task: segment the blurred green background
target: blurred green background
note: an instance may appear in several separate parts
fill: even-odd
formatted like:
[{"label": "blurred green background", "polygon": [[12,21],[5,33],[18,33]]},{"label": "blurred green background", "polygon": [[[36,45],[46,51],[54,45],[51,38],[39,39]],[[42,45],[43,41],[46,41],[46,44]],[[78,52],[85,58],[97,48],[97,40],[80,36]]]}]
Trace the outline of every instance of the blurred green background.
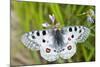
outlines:
[{"label": "blurred green background", "polygon": [[[78,62],[84,62],[95,61],[95,23],[91,23],[87,22],[86,17],[87,19],[86,15],[80,15],[90,9],[91,9],[95,10],[95,6],[78,5],[64,4],[49,3],[45,3],[29,2],[16,2],[16,0],[11,0],[11,65],[23,65],[40,64],[44,64],[61,63]],[[77,46],[77,51],[76,53],[71,59],[65,60],[60,59],[54,62],[48,62],[42,58],[41,57],[38,51],[32,51],[24,46],[21,42],[20,40],[22,35],[26,32],[28,32],[34,30],[41,30],[43,29],[42,24],[45,22],[51,22],[48,15],[50,14],[54,14],[57,22],[60,22],[61,26],[61,27],[66,26],[80,25],[88,27],[91,31],[91,32],[87,40],[83,43],[78,43]]]}]

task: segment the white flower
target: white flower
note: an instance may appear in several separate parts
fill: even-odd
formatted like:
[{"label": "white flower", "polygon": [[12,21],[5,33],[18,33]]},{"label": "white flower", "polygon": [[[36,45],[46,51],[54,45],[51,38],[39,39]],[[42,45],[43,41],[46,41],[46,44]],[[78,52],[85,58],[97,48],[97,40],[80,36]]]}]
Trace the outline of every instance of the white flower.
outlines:
[{"label": "white flower", "polygon": [[87,21],[93,23],[94,23],[94,19],[89,15],[87,17]]},{"label": "white flower", "polygon": [[60,25],[59,21],[58,23],[55,23],[55,18],[54,14],[50,15],[49,16],[49,17],[51,21],[50,25],[48,22],[42,24],[42,26],[46,28],[51,27],[55,29],[59,27]]},{"label": "white flower", "polygon": [[50,27],[50,24],[46,22],[47,23],[43,23],[42,26],[48,28],[46,27]]},{"label": "white flower", "polygon": [[92,9],[88,9],[90,10],[87,12],[87,21],[92,23],[96,22],[93,20],[95,20],[94,15],[95,17],[95,13]]},{"label": "white flower", "polygon": [[91,9],[90,8],[89,12],[91,16],[95,16],[95,12]]},{"label": "white flower", "polygon": [[54,23],[55,19],[54,14],[53,15],[49,15],[50,20]]}]

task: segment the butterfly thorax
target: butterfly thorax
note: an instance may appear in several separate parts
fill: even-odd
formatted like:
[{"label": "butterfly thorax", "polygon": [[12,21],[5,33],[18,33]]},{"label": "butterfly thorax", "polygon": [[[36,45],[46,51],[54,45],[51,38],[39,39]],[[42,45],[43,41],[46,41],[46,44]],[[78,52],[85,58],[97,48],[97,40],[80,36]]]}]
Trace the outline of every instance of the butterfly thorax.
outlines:
[{"label": "butterfly thorax", "polygon": [[61,50],[62,49],[64,45],[63,38],[61,31],[62,30],[57,29],[53,29],[52,32],[52,34],[54,38],[54,46],[53,44],[54,48],[56,48],[57,50]]}]

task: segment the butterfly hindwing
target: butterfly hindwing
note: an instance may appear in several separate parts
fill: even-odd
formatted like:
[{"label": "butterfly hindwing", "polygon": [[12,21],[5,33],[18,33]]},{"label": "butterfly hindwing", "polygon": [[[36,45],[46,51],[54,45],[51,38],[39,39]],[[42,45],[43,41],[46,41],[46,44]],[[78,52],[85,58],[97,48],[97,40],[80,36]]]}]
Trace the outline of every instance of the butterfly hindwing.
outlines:
[{"label": "butterfly hindwing", "polygon": [[52,62],[50,61],[55,61],[59,58],[58,53],[57,53],[55,48],[52,48],[52,47],[48,45],[49,46],[46,46],[40,47],[40,51],[41,57],[45,59],[46,60]]},{"label": "butterfly hindwing", "polygon": [[72,43],[67,43],[66,45],[59,54],[61,58],[66,59],[70,59],[76,52],[76,44]]}]

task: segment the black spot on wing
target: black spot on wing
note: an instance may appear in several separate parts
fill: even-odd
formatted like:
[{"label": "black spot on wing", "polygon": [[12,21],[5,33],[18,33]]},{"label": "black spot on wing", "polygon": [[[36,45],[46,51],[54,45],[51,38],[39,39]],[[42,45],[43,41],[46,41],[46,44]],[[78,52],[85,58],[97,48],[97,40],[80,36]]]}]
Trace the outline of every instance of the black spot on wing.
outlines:
[{"label": "black spot on wing", "polygon": [[72,32],[72,27],[69,27],[69,32]]},{"label": "black spot on wing", "polygon": [[41,41],[44,43],[47,41],[44,39]]},{"label": "black spot on wing", "polygon": [[46,31],[45,30],[41,32],[43,33],[41,34],[46,35]]},{"label": "black spot on wing", "polygon": [[53,51],[56,52],[56,50]]},{"label": "black spot on wing", "polygon": [[77,27],[75,25],[74,30],[75,31],[77,31]]},{"label": "black spot on wing", "polygon": [[35,39],[35,36],[32,36],[32,39]]},{"label": "black spot on wing", "polygon": [[38,31],[36,32],[37,36],[40,36],[40,32]]},{"label": "black spot on wing", "polygon": [[70,36],[73,38],[74,38],[74,35]]},{"label": "black spot on wing", "polygon": [[83,31],[80,29],[79,32],[80,33]]}]

